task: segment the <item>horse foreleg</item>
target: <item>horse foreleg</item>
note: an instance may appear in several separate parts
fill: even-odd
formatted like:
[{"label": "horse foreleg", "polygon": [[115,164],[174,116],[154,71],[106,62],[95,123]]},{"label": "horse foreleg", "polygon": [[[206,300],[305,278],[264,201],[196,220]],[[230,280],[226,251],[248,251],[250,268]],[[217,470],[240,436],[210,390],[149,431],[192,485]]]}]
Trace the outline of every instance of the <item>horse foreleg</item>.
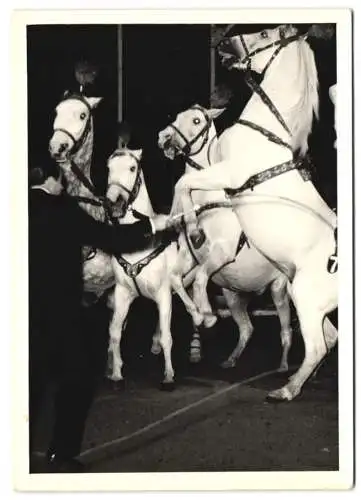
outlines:
[{"label": "horse foreleg", "polygon": [[163,387],[168,389],[173,388],[174,380],[174,372],[171,357],[172,344],[171,325],[172,303],[171,289],[170,284],[165,284],[160,291],[157,300],[157,304],[159,312],[160,338],[160,343],[163,350],[165,365],[165,370],[163,383]]},{"label": "horse foreleg", "polygon": [[191,315],[193,323],[198,327],[203,321],[203,315],[198,310],[195,304],[191,298],[187,293],[183,283],[183,277],[188,273],[190,268],[194,273],[194,267],[198,266],[194,262],[192,255],[191,255],[185,242],[185,238],[183,234],[180,235],[179,242],[180,247],[175,264],[169,275],[172,288],[181,299],[188,313]]},{"label": "horse foreleg", "polygon": [[224,161],[212,166],[212,168],[194,172],[183,175],[177,183],[175,187],[174,196],[170,216],[172,217],[177,215],[183,211],[186,214],[185,219],[192,233],[197,227],[197,221],[195,213],[192,210],[191,190],[204,190],[204,191],[225,189],[230,187],[234,187],[231,182],[230,169],[229,161]]},{"label": "horse foreleg", "polygon": [[204,262],[197,270],[195,278],[193,285],[193,293],[194,301],[198,309],[204,317],[204,326],[207,328],[211,328],[215,324],[217,320],[217,316],[214,315],[210,304],[208,295],[207,291],[207,287],[209,280],[209,273],[207,267]]},{"label": "horse foreleg", "polygon": [[122,370],[123,362],[121,357],[120,348],[121,337],[123,332],[124,323],[128,313],[131,304],[134,298],[131,293],[124,288],[118,285],[116,285],[114,292],[114,310],[112,319],[109,327],[109,331],[108,366],[107,375],[110,380],[117,381],[122,380]]},{"label": "horse foreleg", "polygon": [[156,355],[160,354],[161,350],[160,337],[160,327],[159,320],[157,323],[155,332],[152,339],[152,345],[151,350],[152,354]]},{"label": "horse foreleg", "polygon": [[275,306],[277,310],[281,326],[281,332],[280,332],[282,348],[283,348],[281,361],[279,369],[280,372],[284,372],[288,371],[288,357],[292,342],[291,313],[289,297],[287,291],[288,278],[284,275],[280,275],[271,285],[271,293]]},{"label": "horse foreleg", "polygon": [[222,292],[228,307],[231,312],[232,316],[238,327],[239,333],[239,339],[237,345],[226,361],[222,363],[222,368],[231,368],[235,366],[238,359],[242,353],[252,335],[254,328],[251,322],[247,309],[250,298],[247,294],[240,294],[223,288]]},{"label": "horse foreleg", "polygon": [[214,325],[217,320],[217,316],[214,315],[209,300],[207,292],[207,287],[210,277],[215,274],[227,264],[232,261],[232,253],[234,256],[234,249],[227,246],[227,243],[219,240],[210,245],[207,259],[200,265],[195,277],[193,287],[194,297],[194,301],[197,307],[205,317],[204,325],[209,328]]}]

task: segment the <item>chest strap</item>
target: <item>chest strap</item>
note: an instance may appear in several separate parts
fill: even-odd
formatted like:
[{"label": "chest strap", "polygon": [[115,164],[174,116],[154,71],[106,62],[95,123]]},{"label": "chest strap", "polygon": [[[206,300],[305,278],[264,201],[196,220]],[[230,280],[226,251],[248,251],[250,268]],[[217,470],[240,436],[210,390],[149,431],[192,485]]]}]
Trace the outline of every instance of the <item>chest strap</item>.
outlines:
[{"label": "chest strap", "polygon": [[148,255],[139,261],[133,264],[129,262],[123,257],[120,255],[116,257],[117,261],[127,275],[134,280],[146,266],[166,249],[169,245],[168,243],[161,245],[155,249]]},{"label": "chest strap", "polygon": [[249,189],[253,190],[258,185],[271,179],[290,171],[298,169],[304,181],[311,180],[311,174],[309,160],[301,157],[295,160],[290,160],[265,170],[252,176],[241,186],[237,188],[226,188],[225,191],[228,196],[232,197],[236,196]]},{"label": "chest strap", "polygon": [[242,119],[238,119],[236,123],[246,126],[260,133],[265,136],[268,140],[274,143],[287,148],[288,149],[292,151],[292,149],[291,145],[282,140],[282,139],[272,132],[254,123],[247,120]]}]

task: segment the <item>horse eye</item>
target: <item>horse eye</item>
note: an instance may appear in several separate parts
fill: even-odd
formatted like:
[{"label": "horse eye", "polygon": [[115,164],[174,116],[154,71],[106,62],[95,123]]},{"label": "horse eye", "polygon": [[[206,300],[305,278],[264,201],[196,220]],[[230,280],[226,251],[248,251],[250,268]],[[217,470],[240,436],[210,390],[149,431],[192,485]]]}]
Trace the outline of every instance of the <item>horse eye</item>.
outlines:
[{"label": "horse eye", "polygon": [[135,166],[131,166],[130,169],[131,172],[135,172],[136,168]]},{"label": "horse eye", "polygon": [[196,125],[200,124],[200,119],[197,117],[193,119],[193,123]]},{"label": "horse eye", "polygon": [[84,111],[82,114],[81,112],[80,119],[83,120],[86,118],[86,114]]},{"label": "horse eye", "polygon": [[268,35],[267,31],[262,31],[261,33],[261,37],[264,38],[264,39],[268,37]]}]

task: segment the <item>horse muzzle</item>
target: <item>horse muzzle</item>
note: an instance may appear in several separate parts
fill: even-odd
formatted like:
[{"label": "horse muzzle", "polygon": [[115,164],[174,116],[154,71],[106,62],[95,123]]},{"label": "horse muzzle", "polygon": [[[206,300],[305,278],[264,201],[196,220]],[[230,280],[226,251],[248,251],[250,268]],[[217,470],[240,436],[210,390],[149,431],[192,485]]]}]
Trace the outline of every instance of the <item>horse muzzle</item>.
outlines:
[{"label": "horse muzzle", "polygon": [[166,157],[171,160],[175,160],[174,159],[177,153],[177,147],[173,142],[174,131],[169,127],[163,131],[159,133],[158,138],[158,146],[163,152]]},{"label": "horse muzzle", "polygon": [[107,191],[106,198],[108,201],[108,205],[110,208],[113,217],[120,218],[124,217],[126,210],[126,206],[127,202],[124,198],[119,187],[115,185],[109,186]]},{"label": "horse muzzle", "polygon": [[52,158],[58,162],[65,161],[67,160],[73,145],[69,142],[72,142],[63,134],[59,132],[55,132],[52,137],[49,143],[49,152]]}]

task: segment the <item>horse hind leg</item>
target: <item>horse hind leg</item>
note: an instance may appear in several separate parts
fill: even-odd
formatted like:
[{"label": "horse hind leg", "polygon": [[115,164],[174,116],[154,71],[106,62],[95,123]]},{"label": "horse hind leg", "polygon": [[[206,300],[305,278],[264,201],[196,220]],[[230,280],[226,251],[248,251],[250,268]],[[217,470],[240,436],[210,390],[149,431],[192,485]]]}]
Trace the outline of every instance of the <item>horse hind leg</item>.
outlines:
[{"label": "horse hind leg", "polygon": [[238,359],[244,350],[248,342],[252,335],[254,328],[251,322],[247,309],[249,302],[249,296],[245,295],[241,295],[227,289],[223,289],[223,294],[232,316],[238,327],[239,333],[239,339],[235,348],[226,361],[222,363],[222,368],[232,368],[235,366]]},{"label": "horse hind leg", "polygon": [[292,342],[292,338],[293,334],[291,326],[291,313],[289,297],[287,291],[287,286],[288,280],[286,276],[280,275],[271,285],[271,293],[273,301],[277,310],[281,326],[281,332],[280,332],[282,348],[283,350],[279,370],[281,372],[288,372],[288,357]]},{"label": "horse hind leg", "polygon": [[318,276],[316,276],[315,268],[310,269],[303,269],[297,272],[292,285],[292,297],[298,314],[300,325],[305,347],[305,357],[299,369],[289,380],[285,386],[270,393],[268,398],[278,400],[292,400],[300,393],[305,382],[317,368],[325,357],[329,348],[335,345],[337,338],[337,331],[325,316],[327,314],[337,307],[337,278],[332,275],[327,274],[323,269],[318,271]]},{"label": "horse hind leg", "polygon": [[160,325],[159,321],[158,321],[155,332],[153,336],[152,341],[151,353],[155,355],[159,355],[162,349],[160,342]]}]

